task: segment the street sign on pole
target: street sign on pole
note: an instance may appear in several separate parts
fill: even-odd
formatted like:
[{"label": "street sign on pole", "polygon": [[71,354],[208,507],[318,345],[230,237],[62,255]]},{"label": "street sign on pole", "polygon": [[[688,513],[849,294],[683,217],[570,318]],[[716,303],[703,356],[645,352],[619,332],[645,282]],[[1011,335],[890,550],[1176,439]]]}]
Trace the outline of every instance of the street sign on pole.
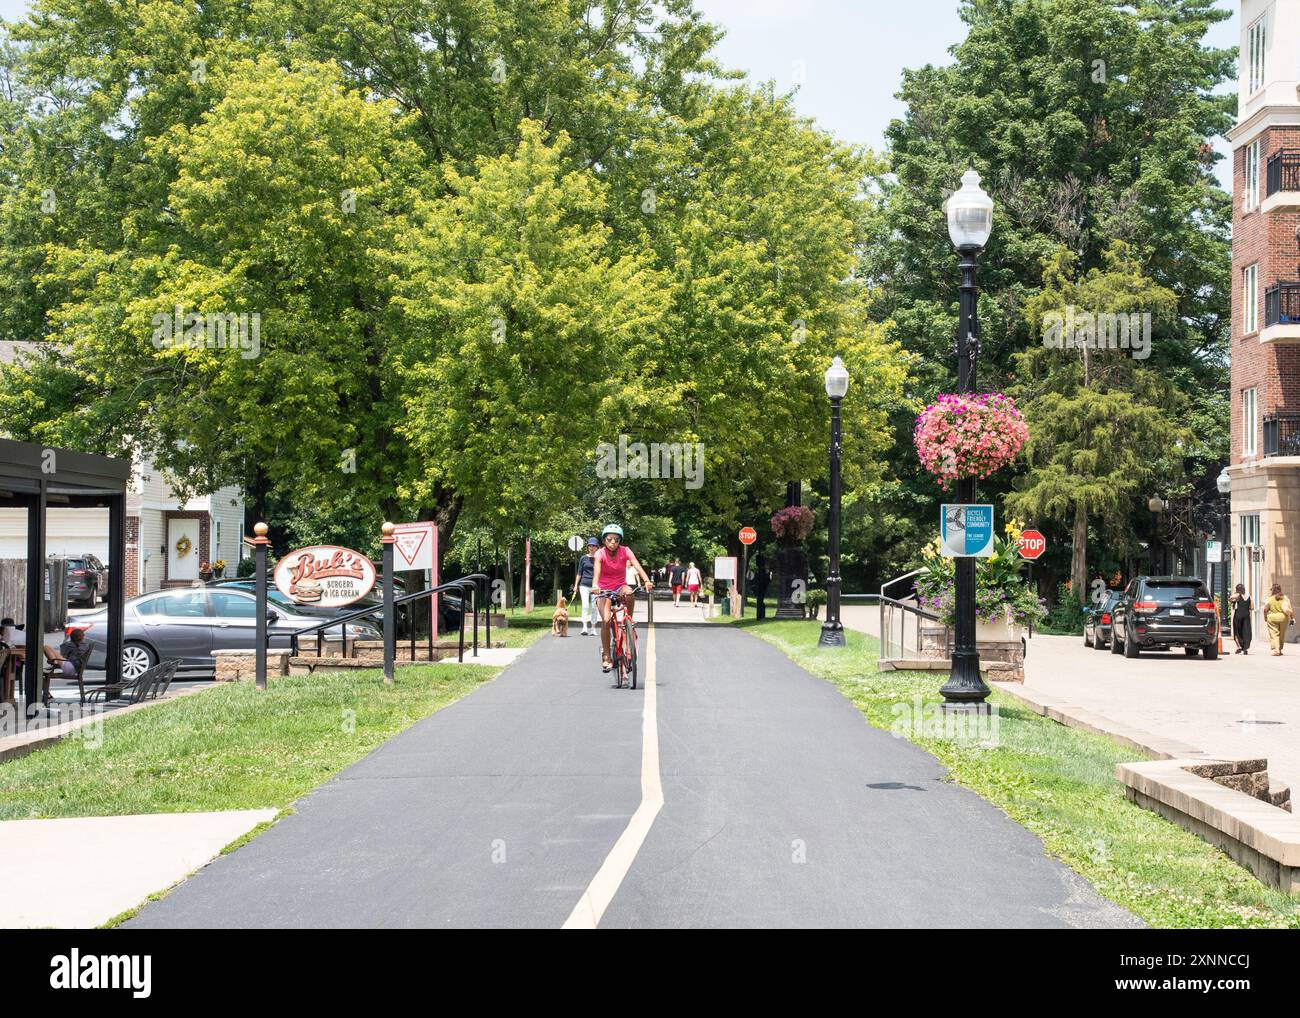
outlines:
[{"label": "street sign on pole", "polygon": [[994,514],[992,505],[970,504],[943,504],[941,508],[940,534],[941,540],[941,553],[947,557],[990,557],[994,550]]},{"label": "street sign on pole", "polygon": [[746,546],[751,545],[757,541],[757,534],[754,528],[746,526],[739,531],[739,539],[742,544]]},{"label": "street sign on pole", "polygon": [[1045,537],[1037,530],[1028,529],[1023,531],[1019,541],[1018,550],[1021,557],[1031,561],[1037,559],[1045,552],[1046,544]]},{"label": "street sign on pole", "polygon": [[568,539],[567,545],[570,550],[576,553],[582,549],[583,544],[583,540],[581,536],[575,535]]},{"label": "street sign on pole", "polygon": [[435,567],[437,540],[436,524],[431,521],[394,524],[393,531],[395,554],[395,571],[432,571]]},{"label": "street sign on pole", "polygon": [[1220,563],[1223,561],[1222,548],[1222,543],[1218,541],[1207,541],[1206,546],[1207,562],[1212,563]]}]

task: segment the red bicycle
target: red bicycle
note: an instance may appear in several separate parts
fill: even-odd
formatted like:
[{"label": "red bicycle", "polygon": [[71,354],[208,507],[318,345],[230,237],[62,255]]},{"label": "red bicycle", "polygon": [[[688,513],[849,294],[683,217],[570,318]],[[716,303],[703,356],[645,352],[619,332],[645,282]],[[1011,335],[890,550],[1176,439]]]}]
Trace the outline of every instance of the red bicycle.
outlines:
[{"label": "red bicycle", "polygon": [[610,599],[610,624],[612,628],[611,657],[617,673],[616,684],[618,688],[637,689],[637,642],[635,622],[629,615],[622,595],[617,591],[599,591],[592,594],[593,599],[606,598]]}]

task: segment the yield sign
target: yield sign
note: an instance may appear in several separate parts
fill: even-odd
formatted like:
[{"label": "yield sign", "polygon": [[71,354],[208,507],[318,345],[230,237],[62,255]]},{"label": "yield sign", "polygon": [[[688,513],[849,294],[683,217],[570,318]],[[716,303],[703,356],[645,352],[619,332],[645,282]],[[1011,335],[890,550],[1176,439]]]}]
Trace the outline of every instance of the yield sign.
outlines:
[{"label": "yield sign", "polygon": [[395,571],[420,571],[433,569],[436,549],[436,524],[431,521],[399,524],[394,526]]}]

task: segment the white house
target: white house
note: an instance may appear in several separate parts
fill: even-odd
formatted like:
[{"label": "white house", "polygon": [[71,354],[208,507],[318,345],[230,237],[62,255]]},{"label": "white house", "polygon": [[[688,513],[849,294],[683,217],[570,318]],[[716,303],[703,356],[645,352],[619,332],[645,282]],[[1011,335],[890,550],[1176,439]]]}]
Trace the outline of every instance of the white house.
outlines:
[{"label": "white house", "polygon": [[[145,459],[135,464],[128,492],[126,522],[125,592],[129,596],[170,585],[187,585],[198,578],[200,562],[227,561],[227,575],[234,575],[238,561],[244,554],[244,498],[239,486],[227,486],[207,495],[181,502],[162,471]],[[47,514],[47,555],[95,554],[112,569],[119,565],[110,561],[108,545],[108,509],[61,509],[51,505]],[[0,509],[0,558],[24,558],[26,554],[26,514],[22,509]],[[11,362],[16,354],[33,345],[0,342],[0,361]]]}]

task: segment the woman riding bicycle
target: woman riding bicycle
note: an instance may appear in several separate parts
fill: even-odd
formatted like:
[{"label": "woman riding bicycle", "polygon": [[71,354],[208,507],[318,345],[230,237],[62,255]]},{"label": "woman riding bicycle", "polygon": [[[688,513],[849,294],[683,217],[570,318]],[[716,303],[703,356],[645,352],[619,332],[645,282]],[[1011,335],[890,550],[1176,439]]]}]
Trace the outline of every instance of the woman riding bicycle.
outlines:
[{"label": "woman riding bicycle", "polygon": [[[602,535],[603,547],[596,553],[593,581],[593,589],[606,595],[616,594],[622,599],[630,619],[634,604],[634,590],[627,582],[629,565],[649,592],[653,583],[630,548],[622,544],[623,532],[621,527],[615,524],[605,526]],[[602,645],[602,666],[604,673],[612,669],[610,650],[611,626],[611,596],[601,596],[598,602],[602,621],[601,633]]]}]

